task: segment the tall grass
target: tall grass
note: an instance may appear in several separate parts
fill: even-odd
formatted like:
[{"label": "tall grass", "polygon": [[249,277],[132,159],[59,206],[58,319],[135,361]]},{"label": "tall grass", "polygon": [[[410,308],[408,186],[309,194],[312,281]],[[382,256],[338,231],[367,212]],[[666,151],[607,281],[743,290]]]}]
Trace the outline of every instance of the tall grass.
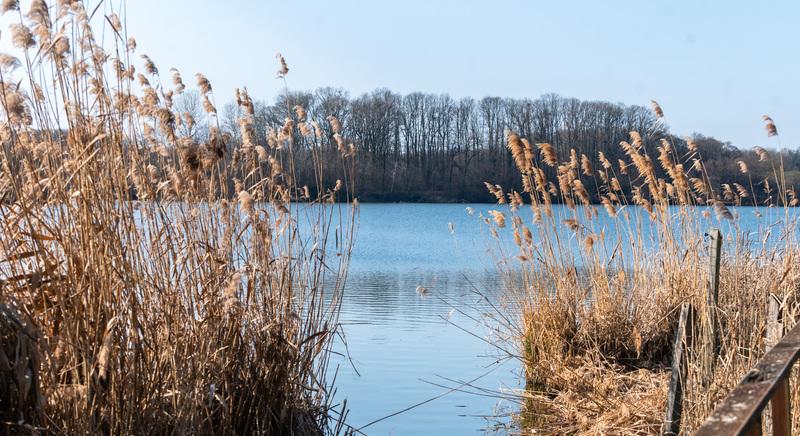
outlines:
[{"label": "tall grass", "polygon": [[[796,295],[800,279],[797,217],[792,208],[798,203],[793,187],[785,185],[781,155],[757,146],[758,157],[773,170],[767,180],[751,180],[750,186],[712,186],[700,152],[690,139],[684,146],[645,132],[630,132],[630,139],[620,144],[623,158],[612,162],[603,153],[591,157],[547,144],[534,144],[510,131],[506,141],[522,177],[524,192],[504,192],[501,186],[486,184],[502,206],[485,218],[493,233],[512,232],[516,246],[501,264],[514,293],[511,312],[518,315],[504,321],[525,370],[527,382],[520,419],[522,427],[548,433],[593,434],[658,434],[664,415],[675,322],[681,303],[690,302],[696,310],[699,328],[688,356],[689,375],[684,406],[683,430],[688,432],[697,427],[765,351],[767,299],[770,294],[778,296],[788,329],[795,325]],[[712,316],[706,298],[710,273],[707,231],[720,226],[725,238],[719,294],[718,327],[721,334],[718,358],[706,359],[713,344],[709,337]],[[777,130],[770,117],[764,118],[768,138],[777,138]],[[753,214],[758,229],[747,228],[740,214]],[[663,110],[654,102],[655,116],[663,120]],[[602,201],[599,205],[591,204],[591,194]],[[740,162],[740,171],[749,175],[747,166]]]},{"label": "tall grass", "polygon": [[[0,421],[3,433],[114,434],[317,434],[342,432],[344,407],[334,407],[332,383],[326,376],[331,343],[338,328],[339,305],[347,269],[356,215],[348,196],[352,191],[352,151],[338,150],[311,127],[303,108],[295,107],[296,117],[270,131],[269,143],[259,144],[253,128],[253,103],[245,90],[238,91],[240,141],[234,144],[219,128],[212,86],[204,75],[196,75],[209,125],[207,138],[180,134],[197,121],[175,110],[172,102],[187,88],[177,70],[165,81],[150,57],[135,55],[136,46],[109,2],[58,1],[57,6],[34,0],[22,10],[16,1],[4,0],[1,11],[16,22],[1,36],[12,39],[19,55],[0,54],[0,100],[3,109],[0,136]],[[296,186],[294,159],[313,161],[318,186]],[[346,169],[334,186],[323,186],[322,169],[334,158]],[[309,146],[301,149],[294,142],[302,135]],[[289,71],[280,57],[280,77]]]}]

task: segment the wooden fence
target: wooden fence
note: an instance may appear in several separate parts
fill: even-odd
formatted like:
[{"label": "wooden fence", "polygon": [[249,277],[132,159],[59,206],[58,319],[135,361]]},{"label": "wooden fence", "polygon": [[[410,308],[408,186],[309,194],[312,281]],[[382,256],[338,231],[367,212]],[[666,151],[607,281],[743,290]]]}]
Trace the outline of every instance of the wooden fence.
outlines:
[{"label": "wooden fence", "polygon": [[762,414],[768,403],[771,403],[771,417],[773,434],[782,436],[791,434],[791,404],[789,380],[792,368],[800,356],[800,323],[769,351],[717,407],[713,413],[695,433],[696,436],[726,435],[762,435]]},{"label": "wooden fence", "polygon": [[[717,407],[700,428],[693,433],[697,436],[726,435],[761,435],[763,426],[762,420],[767,404],[771,405],[770,427],[774,435],[782,436],[791,435],[791,401],[789,380],[793,367],[800,356],[800,323],[781,339],[784,329],[780,301],[775,295],[770,295],[767,305],[767,325],[765,341],[768,352]],[[671,379],[665,419],[662,428],[662,435],[669,436],[680,434],[684,385],[687,378],[686,353],[692,348],[695,341],[696,319],[694,308],[686,302],[681,308],[676,328]],[[703,334],[701,351],[704,355],[703,382],[710,381],[719,350],[719,338],[717,306],[722,240],[721,232],[714,228],[710,233],[710,276],[707,294],[708,325],[702,330]]]}]

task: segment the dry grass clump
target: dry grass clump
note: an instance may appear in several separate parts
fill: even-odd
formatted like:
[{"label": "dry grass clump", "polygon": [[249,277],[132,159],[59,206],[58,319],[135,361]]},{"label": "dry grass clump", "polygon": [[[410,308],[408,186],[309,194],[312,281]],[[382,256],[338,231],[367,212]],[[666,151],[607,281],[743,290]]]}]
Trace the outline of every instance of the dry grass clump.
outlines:
[{"label": "dry grass clump", "polygon": [[651,408],[665,408],[668,385],[667,374],[641,369],[629,371],[608,362],[583,356],[574,358],[575,362],[562,366],[561,370],[548,379],[547,390],[541,391],[531,388],[523,393],[525,412],[522,416],[522,426],[547,434],[557,433],[568,434],[650,434],[660,423]]},{"label": "dry grass clump", "polygon": [[[758,155],[773,166],[772,176],[764,180],[751,180],[750,186],[732,185],[712,186],[700,152],[690,139],[680,144],[645,133],[630,132],[630,139],[620,144],[620,157],[613,160],[602,153],[595,157],[582,155],[579,150],[545,144],[533,144],[508,131],[508,147],[522,177],[523,192],[504,192],[501,186],[486,184],[504,209],[484,218],[495,236],[503,231],[512,232],[517,250],[501,262],[516,293],[510,304],[517,317],[506,318],[506,327],[516,340],[528,380],[527,406],[521,412],[521,423],[539,431],[574,433],[658,433],[662,421],[675,324],[679,306],[688,301],[696,310],[699,327],[689,357],[690,372],[685,401],[684,428],[687,432],[701,423],[717,402],[764,353],[767,297],[777,295],[791,328],[800,278],[797,221],[791,207],[798,204],[793,186],[786,186],[780,154],[757,148]],[[710,265],[707,230],[721,226],[725,239],[717,317],[706,304]],[[718,358],[710,360],[709,326],[714,318],[721,335]],[[758,229],[744,230],[738,214],[754,214]],[[769,136],[778,135],[771,119],[765,119]],[[659,121],[665,116],[659,104],[652,102]],[[736,209],[747,204],[753,209]]]},{"label": "dry grass clump", "polygon": [[[338,327],[338,311],[353,235],[355,208],[339,201],[352,193],[352,154],[338,153],[328,137],[314,136],[296,146],[301,119],[288,119],[268,143],[253,131],[253,103],[245,90],[237,92],[239,131],[225,132],[219,126],[211,84],[203,74],[196,75],[205,114],[180,113],[175,104],[186,88],[178,71],[172,71],[172,89],[164,84],[152,59],[135,55],[135,40],[126,35],[109,2],[87,11],[82,1],[59,1],[56,6],[35,0],[23,8],[16,2],[3,2],[2,11],[19,21],[11,26],[20,61],[6,53],[0,74],[0,307],[0,427],[4,433],[41,432],[63,434],[317,434],[342,432],[343,408],[332,409],[333,390],[325,375],[331,343]],[[296,186],[293,165],[298,158],[315,163],[317,186]],[[324,162],[339,159],[345,170],[336,186],[325,188],[321,178]],[[144,65],[140,73],[133,65],[140,59]],[[203,122],[206,134],[193,127]]]},{"label": "dry grass clump", "polygon": [[[40,355],[37,348],[38,337],[36,331],[29,326],[12,307],[0,304],[0,421],[9,422],[18,419],[19,415],[32,418],[28,422],[36,422],[42,418],[43,408],[39,387],[37,383],[40,360]],[[23,423],[22,428],[29,431],[34,429],[27,423]]]}]

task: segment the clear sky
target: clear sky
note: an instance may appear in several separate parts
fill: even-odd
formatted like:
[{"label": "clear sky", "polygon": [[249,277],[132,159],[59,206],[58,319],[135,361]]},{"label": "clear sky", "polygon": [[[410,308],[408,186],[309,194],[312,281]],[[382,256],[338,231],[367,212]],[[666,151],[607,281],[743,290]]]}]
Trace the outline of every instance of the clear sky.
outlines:
[{"label": "clear sky", "polygon": [[702,132],[747,148],[757,145],[776,146],[774,139],[768,141],[760,117],[767,113],[775,119],[784,146],[796,148],[800,143],[798,68],[800,64],[800,2],[720,1],[460,1],[412,0],[378,1],[323,0],[285,1],[127,0],[128,32],[137,38],[140,53],[149,54],[163,72],[176,66],[189,85],[195,72],[202,71],[210,78],[218,101],[231,99],[234,87],[246,85],[254,98],[272,99],[283,86],[275,77],[277,51],[284,54],[291,70],[287,79],[290,89],[311,89],[323,86],[345,87],[354,96],[381,86],[402,93],[421,91],[479,98],[484,96],[535,97],[551,91],[565,96],[647,105],[652,98],[658,100],[674,133]]}]

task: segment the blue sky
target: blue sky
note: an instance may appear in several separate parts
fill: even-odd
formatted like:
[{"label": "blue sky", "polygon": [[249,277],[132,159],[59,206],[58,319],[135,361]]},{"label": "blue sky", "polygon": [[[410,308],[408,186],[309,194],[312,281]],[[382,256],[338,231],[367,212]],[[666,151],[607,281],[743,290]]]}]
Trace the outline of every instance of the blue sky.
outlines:
[{"label": "blue sky", "polygon": [[659,101],[675,134],[700,132],[733,142],[740,147],[777,146],[773,138],[768,141],[759,116],[769,113],[776,121],[784,147],[800,146],[798,66],[800,2],[712,1],[462,1],[276,1],[130,0],[126,3],[129,33],[137,38],[140,53],[149,54],[164,73],[171,67],[180,69],[188,85],[196,71],[204,72],[213,83],[218,101],[232,99],[234,87],[246,85],[254,98],[271,99],[283,86],[275,77],[275,52],[283,52],[291,69],[287,79],[290,89],[311,89],[322,86],[343,87],[354,96],[381,86],[402,93],[422,91],[480,98],[484,96],[534,97],[550,92],[581,98],[647,105],[652,98]]}]

